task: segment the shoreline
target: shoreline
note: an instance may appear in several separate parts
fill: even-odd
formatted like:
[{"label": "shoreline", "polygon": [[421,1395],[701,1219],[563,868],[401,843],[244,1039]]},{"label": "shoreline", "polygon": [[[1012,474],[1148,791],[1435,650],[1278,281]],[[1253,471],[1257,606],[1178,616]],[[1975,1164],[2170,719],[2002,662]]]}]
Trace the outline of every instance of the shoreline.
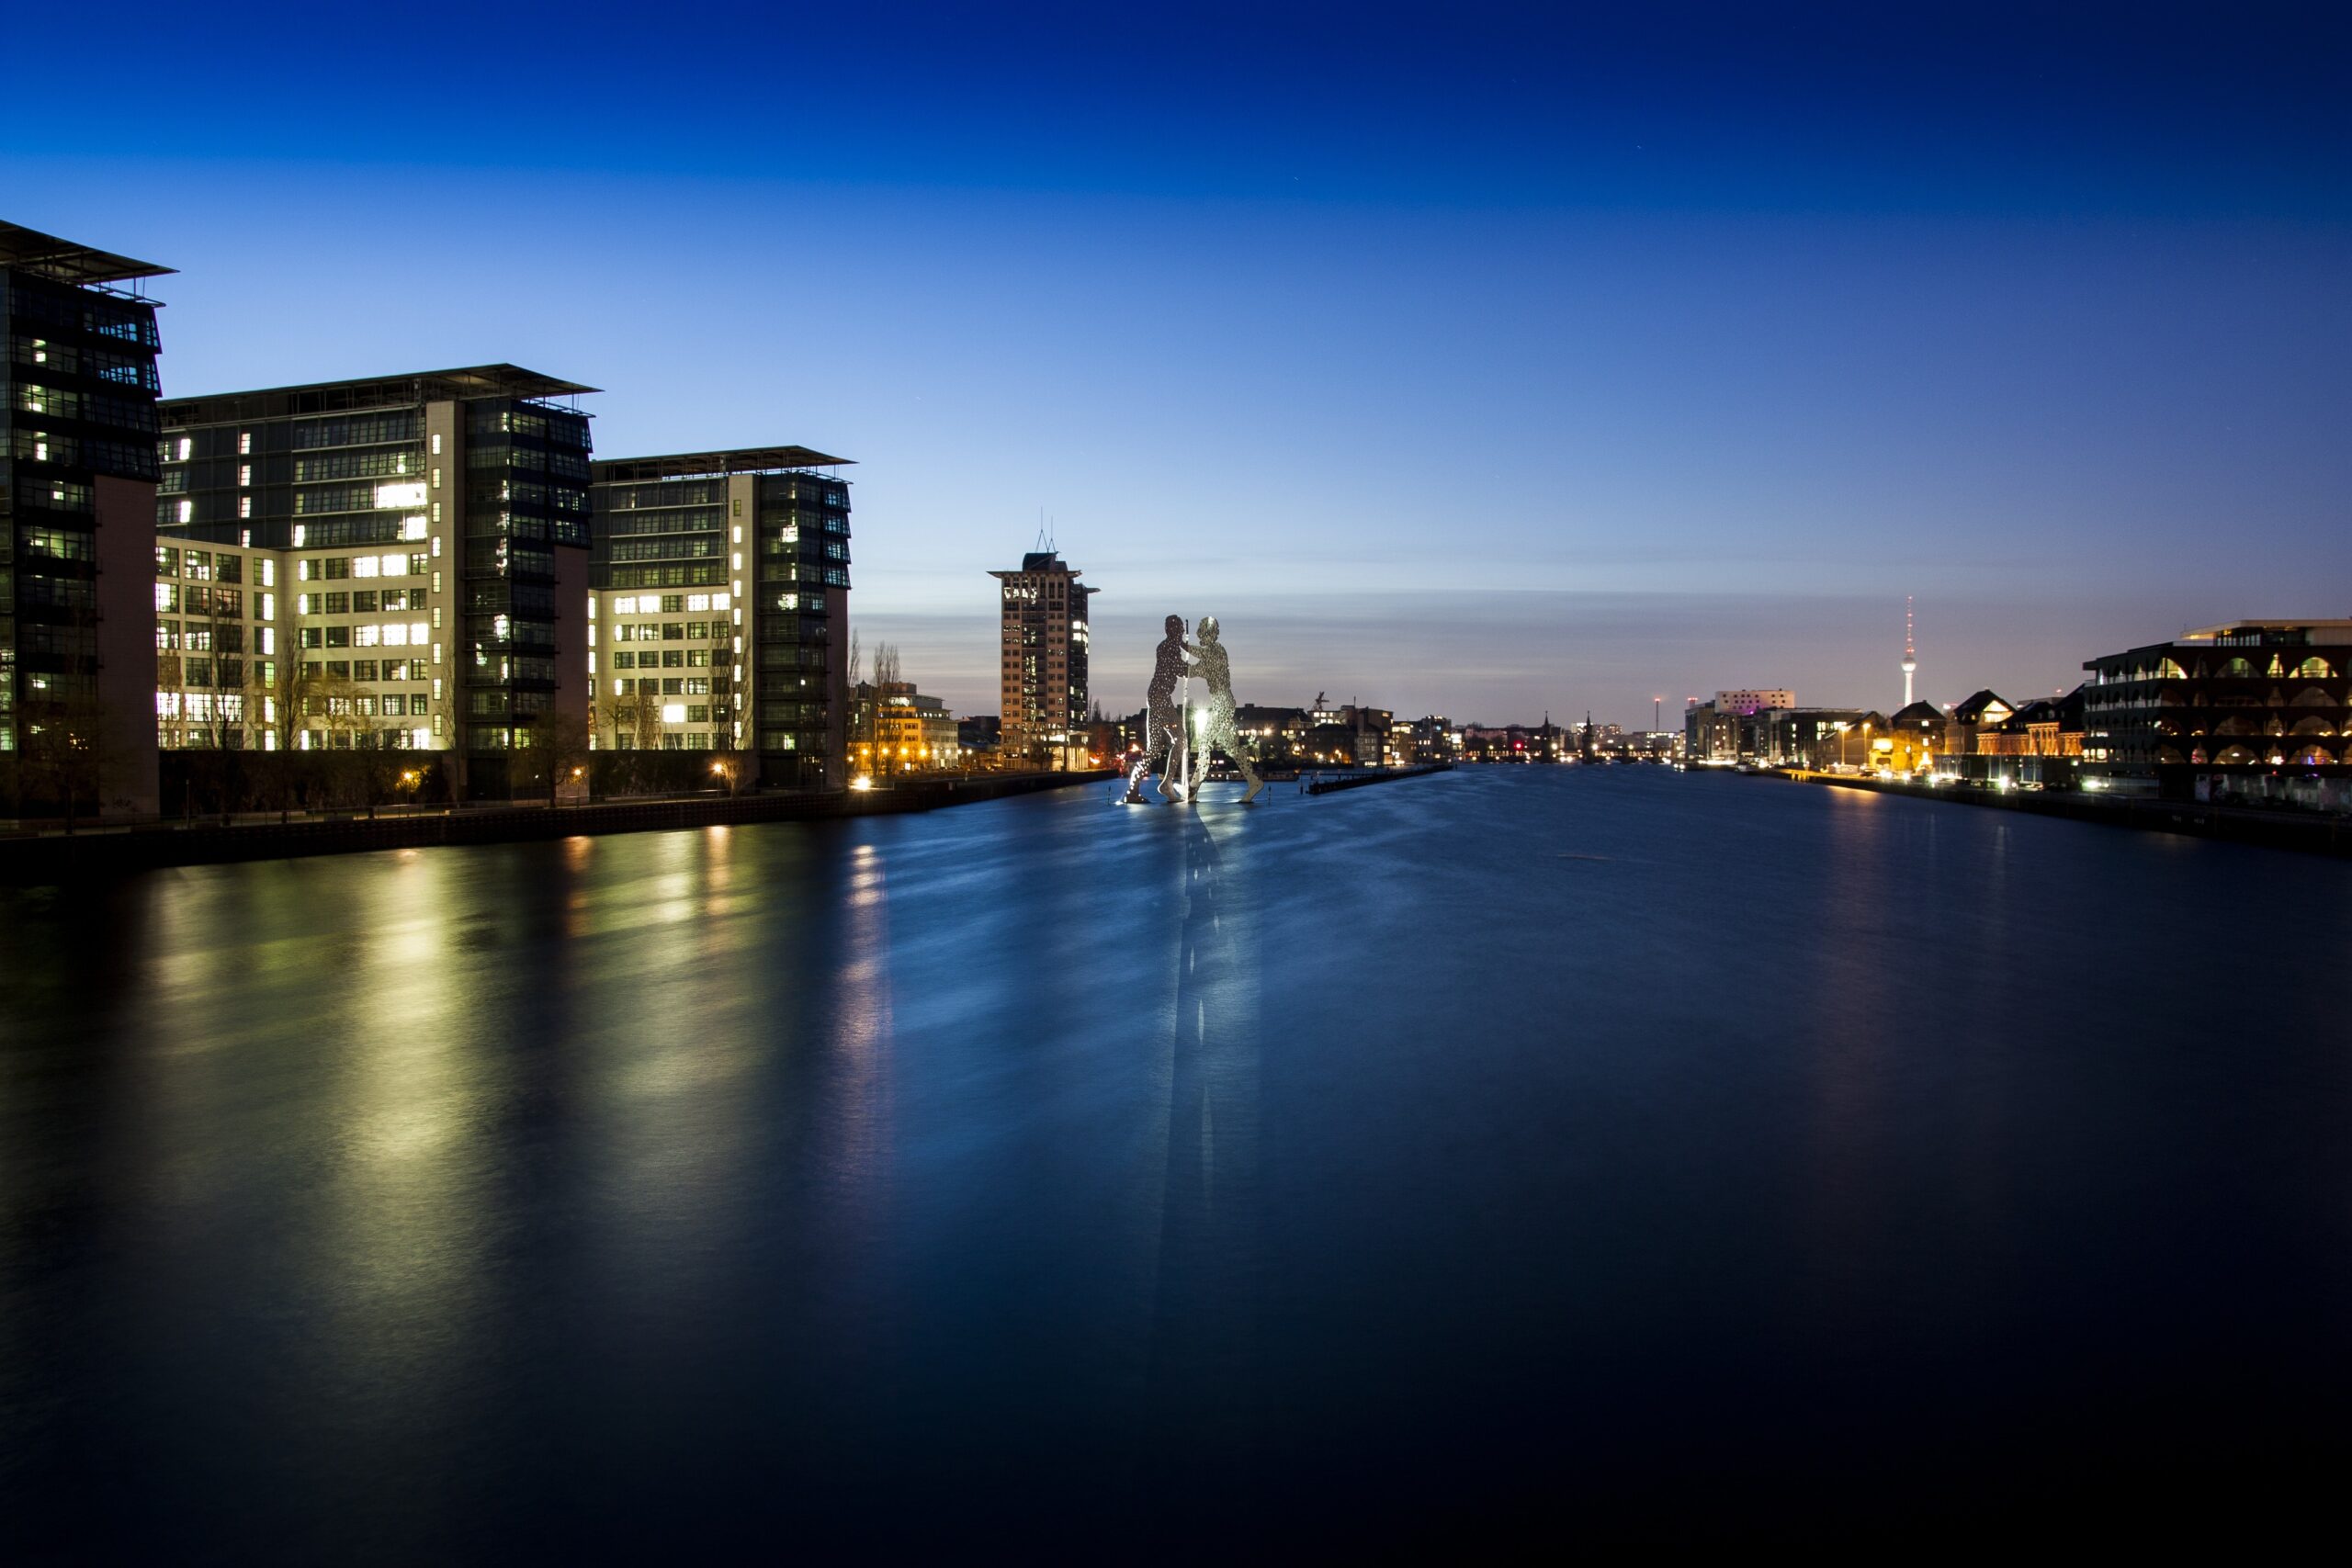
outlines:
[{"label": "shoreline", "polygon": [[0,886],[60,886],[71,879],[177,867],[452,845],[541,841],[566,838],[786,821],[822,821],[930,811],[1104,781],[1117,775],[1105,772],[1001,774],[908,784],[865,791],[847,790],[548,807],[510,807],[422,815],[242,825],[177,825],[0,840]]},{"label": "shoreline", "polygon": [[1998,791],[1963,786],[1931,787],[1871,778],[1774,770],[1756,775],[1800,784],[1812,784],[2090,822],[2107,826],[2338,857],[2352,856],[2352,818],[2300,815],[2155,798],[2036,790]]}]

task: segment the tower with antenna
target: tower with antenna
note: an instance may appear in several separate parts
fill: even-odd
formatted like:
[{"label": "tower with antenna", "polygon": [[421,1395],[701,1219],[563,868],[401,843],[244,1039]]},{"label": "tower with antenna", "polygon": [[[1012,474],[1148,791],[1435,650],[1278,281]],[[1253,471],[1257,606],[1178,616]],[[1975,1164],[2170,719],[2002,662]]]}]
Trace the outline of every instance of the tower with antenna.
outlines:
[{"label": "tower with antenna", "polygon": [[1912,596],[1906,594],[1905,608],[1905,645],[1900,667],[1904,677],[1904,706],[1909,707],[1914,700],[1914,679],[1917,665],[1915,648]]}]

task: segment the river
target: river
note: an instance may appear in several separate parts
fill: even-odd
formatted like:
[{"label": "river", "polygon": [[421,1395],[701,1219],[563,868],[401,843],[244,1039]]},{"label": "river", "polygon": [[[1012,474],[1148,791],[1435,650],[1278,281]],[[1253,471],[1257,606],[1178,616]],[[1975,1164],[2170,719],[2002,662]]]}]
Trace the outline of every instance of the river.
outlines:
[{"label": "river", "polygon": [[1162,1556],[1430,1553],[1509,1540],[1861,1539],[2055,1529],[2098,1542],[2315,1523],[2352,1444],[2352,1074],[2339,959],[2352,955],[2352,882],[2334,861],[1913,800],[1645,769],[1488,769],[1244,807],[1220,789],[1196,811],[1114,807],[1106,785],[922,815],[191,868],[69,891],[0,891],[0,1550],[225,1561],[360,1561],[692,1551]]}]

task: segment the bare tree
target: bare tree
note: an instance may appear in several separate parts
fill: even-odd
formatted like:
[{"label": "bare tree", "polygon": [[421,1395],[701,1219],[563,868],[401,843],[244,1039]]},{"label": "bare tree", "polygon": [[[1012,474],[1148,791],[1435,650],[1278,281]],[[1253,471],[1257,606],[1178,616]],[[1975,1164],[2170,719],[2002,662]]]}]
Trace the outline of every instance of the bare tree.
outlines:
[{"label": "bare tree", "polygon": [[109,738],[118,716],[98,695],[94,677],[52,675],[19,709],[21,763],[30,793],[64,807],[67,833],[73,833],[83,804],[102,808],[105,792],[119,770],[119,760]]},{"label": "bare tree", "polygon": [[257,646],[249,651],[243,666],[244,682],[241,712],[246,751],[264,754],[260,773],[266,796],[274,799],[286,821],[295,794],[296,762],[304,712],[316,682],[323,677],[323,666],[301,661],[300,649],[286,645],[275,627],[258,628]]},{"label": "bare tree", "polygon": [[560,785],[578,769],[584,768],[590,756],[589,733],[586,724],[578,716],[550,707],[540,712],[516,734],[522,744],[521,760],[532,782],[545,784],[550,807],[555,805]]},{"label": "bare tree", "polygon": [[202,770],[210,777],[221,819],[227,821],[240,792],[247,650],[243,588],[196,584],[187,590],[193,614],[184,624],[184,671],[207,674],[200,690],[185,694],[181,724],[182,745],[205,752]]}]

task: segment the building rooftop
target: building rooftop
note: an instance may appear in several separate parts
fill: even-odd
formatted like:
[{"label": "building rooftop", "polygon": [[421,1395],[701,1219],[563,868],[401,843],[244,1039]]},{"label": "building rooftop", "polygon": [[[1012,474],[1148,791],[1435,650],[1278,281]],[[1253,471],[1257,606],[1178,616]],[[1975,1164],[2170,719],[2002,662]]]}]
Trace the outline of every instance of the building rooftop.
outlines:
[{"label": "building rooftop", "polygon": [[70,284],[95,285],[171,275],[176,270],[83,245],[12,223],[0,221],[0,265]]},{"label": "building rooftop", "polygon": [[592,467],[596,480],[621,482],[705,477],[854,465],[854,461],[797,446],[774,446],[696,453],[596,460]]},{"label": "building rooftop", "polygon": [[554,378],[505,363],[161,400],[158,405],[165,426],[182,426],[295,414],[411,405],[419,402],[494,397],[542,400],[598,392],[599,389]]},{"label": "building rooftop", "polygon": [[1072,579],[1080,576],[1080,572],[1067,566],[1057,551],[1033,551],[1024,553],[1020,568],[1015,570],[990,570],[989,575],[1001,578],[1029,572],[1067,572]]},{"label": "building rooftop", "polygon": [[2339,635],[2324,640],[2346,640],[2347,634],[2352,634],[2352,618],[2286,618],[2282,619],[2245,619],[2184,632],[2179,641],[2215,641],[2271,632],[2332,632]]}]

